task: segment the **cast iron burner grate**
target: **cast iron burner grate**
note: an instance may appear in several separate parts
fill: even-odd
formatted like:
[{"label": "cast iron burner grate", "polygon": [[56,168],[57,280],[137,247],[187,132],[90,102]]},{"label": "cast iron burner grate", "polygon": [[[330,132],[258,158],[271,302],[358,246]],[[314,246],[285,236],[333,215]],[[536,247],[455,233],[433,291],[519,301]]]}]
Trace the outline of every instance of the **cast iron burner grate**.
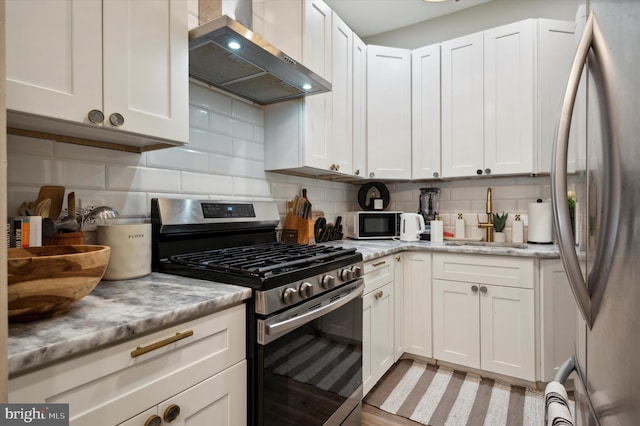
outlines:
[{"label": "cast iron burner grate", "polygon": [[356,252],[356,248],[347,248],[316,245],[312,246],[286,243],[269,243],[265,244],[209,250],[198,252],[171,256],[169,260],[173,263],[190,267],[203,268],[219,272],[229,272],[266,278],[273,275],[285,273],[326,263],[351,255]]}]

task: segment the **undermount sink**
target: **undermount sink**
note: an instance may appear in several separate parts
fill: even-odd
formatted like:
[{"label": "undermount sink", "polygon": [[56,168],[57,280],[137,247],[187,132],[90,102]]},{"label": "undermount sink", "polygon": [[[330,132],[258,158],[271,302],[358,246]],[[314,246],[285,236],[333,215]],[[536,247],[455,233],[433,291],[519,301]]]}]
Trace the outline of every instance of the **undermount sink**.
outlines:
[{"label": "undermount sink", "polygon": [[528,247],[527,244],[522,243],[504,242],[497,242],[475,241],[446,241],[444,245],[459,246],[472,246],[485,247],[508,248],[512,248],[525,249]]}]

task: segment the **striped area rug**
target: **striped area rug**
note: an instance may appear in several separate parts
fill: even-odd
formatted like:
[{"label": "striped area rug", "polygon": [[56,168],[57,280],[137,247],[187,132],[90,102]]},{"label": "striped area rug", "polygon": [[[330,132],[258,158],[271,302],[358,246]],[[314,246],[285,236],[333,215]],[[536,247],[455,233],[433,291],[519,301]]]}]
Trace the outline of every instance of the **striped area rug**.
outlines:
[{"label": "striped area rug", "polygon": [[523,425],[540,426],[544,424],[544,393],[517,386],[513,386],[479,376],[475,374],[456,371],[446,367],[429,365],[409,360],[400,360],[367,396],[365,402],[382,410],[413,420],[422,424],[436,426],[448,425],[498,426],[503,425],[508,426]]}]

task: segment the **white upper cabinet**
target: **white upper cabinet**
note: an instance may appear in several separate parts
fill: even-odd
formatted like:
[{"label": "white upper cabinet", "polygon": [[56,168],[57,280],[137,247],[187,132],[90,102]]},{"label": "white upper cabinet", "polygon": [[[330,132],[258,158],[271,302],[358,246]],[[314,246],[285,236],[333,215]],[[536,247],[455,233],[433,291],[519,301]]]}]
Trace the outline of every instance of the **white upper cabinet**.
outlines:
[{"label": "white upper cabinet", "polygon": [[411,179],[411,50],[397,48],[369,45],[367,51],[367,177],[378,179]]},{"label": "white upper cabinet", "polygon": [[188,66],[187,1],[128,0],[124,1],[70,0],[53,2],[42,0],[25,2],[15,1],[7,2],[7,107],[9,111],[9,126],[36,131],[142,147],[160,143],[180,144],[188,142]]},{"label": "white upper cabinet", "polygon": [[477,33],[441,43],[441,70],[442,140],[441,145],[442,177],[463,176],[471,176],[484,169],[483,110],[484,105],[483,94],[483,33]]},{"label": "white upper cabinet", "polygon": [[333,12],[332,25],[332,82],[331,103],[332,110],[331,129],[332,130],[329,157],[337,171],[349,175],[353,174],[353,58],[353,31]]},{"label": "white upper cabinet", "polygon": [[440,140],[441,132],[440,117],[440,45],[436,44],[411,51],[412,74],[412,179],[436,178],[440,177]]},{"label": "white upper cabinet", "polygon": [[[304,98],[265,106],[265,170],[294,170],[312,175],[321,175],[329,172],[353,175],[353,147],[354,125],[363,126],[354,119],[354,34],[348,26],[321,1],[298,1],[290,3],[304,9],[302,56],[306,58],[305,65],[332,82],[332,89],[330,93],[309,96]],[[265,16],[264,26],[266,34],[269,27],[287,25],[285,21],[278,23],[285,15],[274,15],[274,12],[290,2],[267,1],[264,8]],[[279,40],[273,40],[274,45],[279,46]],[[362,103],[362,98],[358,93],[358,101]],[[283,33],[279,30],[275,35]]]},{"label": "white upper cabinet", "polygon": [[[442,177],[459,177],[479,175],[511,175],[549,172],[554,133],[561,99],[566,82],[574,44],[572,23],[558,21],[528,19],[442,43]],[[575,168],[575,154],[570,154],[570,170]]]},{"label": "white upper cabinet", "polygon": [[534,20],[530,19],[489,30],[484,32],[484,173],[499,174],[508,174],[529,173],[533,171],[534,149],[534,110],[535,106],[534,87],[535,66],[534,57]]},{"label": "white upper cabinet", "polygon": [[[575,33],[575,24],[571,22],[545,19],[538,19],[538,103],[537,107],[538,121],[538,142],[537,157],[539,173],[549,173],[551,168],[552,154],[555,135],[557,129],[561,106],[576,45]],[[568,172],[573,173],[576,168],[578,125],[573,125],[570,135],[570,147],[568,153]],[[572,123],[577,123],[578,110],[581,106],[579,93]]]},{"label": "white upper cabinet", "polygon": [[366,176],[366,69],[366,45],[354,32],[353,37],[353,145],[353,174],[356,176]]}]

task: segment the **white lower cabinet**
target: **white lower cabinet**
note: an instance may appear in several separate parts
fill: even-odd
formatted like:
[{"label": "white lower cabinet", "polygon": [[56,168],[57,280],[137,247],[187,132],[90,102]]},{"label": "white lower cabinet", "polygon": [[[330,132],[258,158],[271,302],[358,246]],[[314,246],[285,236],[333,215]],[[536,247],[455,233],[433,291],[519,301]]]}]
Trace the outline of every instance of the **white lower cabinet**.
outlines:
[{"label": "white lower cabinet", "polygon": [[394,256],[387,256],[364,264],[364,274],[365,288],[363,298],[363,395],[366,395],[384,374],[393,364],[395,359],[394,305],[395,301],[394,288]]},{"label": "white lower cabinet", "polygon": [[[246,376],[245,305],[240,305],[228,309],[84,355],[9,379],[9,402],[22,403],[69,403],[70,424],[74,426],[85,425],[145,425],[155,415],[165,422],[179,412],[172,425],[210,425],[213,418],[219,425],[233,425],[246,424]],[[146,352],[139,348],[155,348]]]},{"label": "white lower cabinet", "polygon": [[433,254],[433,357],[440,360],[532,381],[536,380],[534,281],[534,259],[475,255]]},{"label": "white lower cabinet", "polygon": [[244,425],[247,421],[246,396],[246,361],[243,361],[202,382],[121,424],[121,426],[144,426],[153,419],[158,418],[175,426],[187,425],[192,426],[210,426],[213,418],[216,425],[225,426]]},{"label": "white lower cabinet", "polygon": [[541,366],[540,381],[552,381],[559,368],[565,360],[574,354],[576,329],[578,315],[575,301],[562,263],[560,259],[540,260],[540,288],[539,295],[540,317],[540,350]]},{"label": "white lower cabinet", "polygon": [[425,252],[412,251],[403,253],[403,281],[404,301],[402,309],[404,324],[404,349],[406,353],[426,357],[432,357],[432,337],[431,310],[432,304],[431,253]]}]

